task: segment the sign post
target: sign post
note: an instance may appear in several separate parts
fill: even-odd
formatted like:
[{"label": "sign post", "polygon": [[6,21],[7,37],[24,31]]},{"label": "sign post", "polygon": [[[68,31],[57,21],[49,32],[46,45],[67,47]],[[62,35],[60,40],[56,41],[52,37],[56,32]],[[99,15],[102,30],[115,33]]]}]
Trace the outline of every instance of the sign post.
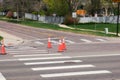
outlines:
[{"label": "sign post", "polygon": [[75,27],[75,20],[77,17],[77,16],[76,12],[72,12],[72,18],[74,18],[74,29]]},{"label": "sign post", "polygon": [[77,16],[76,12],[72,12],[72,16],[73,18],[77,18]]},{"label": "sign post", "polygon": [[119,18],[120,10],[119,12],[120,6],[120,2],[118,2],[118,13],[117,20],[117,24],[116,35],[119,36],[118,33],[119,35]]},{"label": "sign post", "polygon": [[119,18],[120,10],[119,12],[120,6],[120,0],[112,0],[113,2],[117,2],[118,3],[118,7],[117,16],[117,25],[116,32],[116,36],[120,36],[118,35],[119,33]]}]

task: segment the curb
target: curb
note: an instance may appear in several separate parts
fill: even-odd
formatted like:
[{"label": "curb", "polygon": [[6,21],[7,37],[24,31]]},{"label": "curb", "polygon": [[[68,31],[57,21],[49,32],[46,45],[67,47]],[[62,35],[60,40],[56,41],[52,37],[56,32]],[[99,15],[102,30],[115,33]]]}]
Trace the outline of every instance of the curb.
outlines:
[{"label": "curb", "polygon": [[0,36],[2,36],[3,37],[5,46],[14,46],[19,44],[25,41],[23,39],[16,36],[10,34],[6,32],[0,30]]}]

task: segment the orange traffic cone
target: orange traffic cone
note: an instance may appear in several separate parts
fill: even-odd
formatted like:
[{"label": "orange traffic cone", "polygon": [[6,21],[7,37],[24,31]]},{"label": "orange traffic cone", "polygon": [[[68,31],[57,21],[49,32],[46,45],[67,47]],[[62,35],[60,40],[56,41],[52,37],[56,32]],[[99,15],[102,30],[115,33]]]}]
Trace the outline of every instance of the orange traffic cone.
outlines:
[{"label": "orange traffic cone", "polygon": [[0,54],[5,55],[6,53],[5,47],[2,43]]},{"label": "orange traffic cone", "polygon": [[50,36],[48,39],[48,48],[52,48]]},{"label": "orange traffic cone", "polygon": [[66,39],[62,38],[62,44],[63,50],[66,50],[66,47],[65,40]]},{"label": "orange traffic cone", "polygon": [[59,40],[58,52],[63,52],[63,48],[61,40]]}]

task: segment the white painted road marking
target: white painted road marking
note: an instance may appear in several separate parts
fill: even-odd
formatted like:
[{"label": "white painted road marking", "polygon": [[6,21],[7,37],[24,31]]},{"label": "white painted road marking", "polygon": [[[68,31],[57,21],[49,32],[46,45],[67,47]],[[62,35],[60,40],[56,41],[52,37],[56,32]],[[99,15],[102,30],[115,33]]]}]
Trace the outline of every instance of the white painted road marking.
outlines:
[{"label": "white painted road marking", "polygon": [[33,53],[36,54],[42,53],[42,54],[46,53],[45,54],[49,52],[45,51],[47,52],[30,52],[28,53],[28,51],[24,52],[17,52],[13,53],[9,52],[9,54],[17,55],[24,54],[33,54]]},{"label": "white painted road marking", "polygon": [[64,40],[67,42],[71,44],[72,44],[76,43],[70,40]]},{"label": "white painted road marking", "polygon": [[105,57],[116,56],[120,56],[120,54],[104,54],[102,55],[89,55],[77,56],[72,56],[72,58],[77,58],[84,57],[88,58],[86,57]]},{"label": "white painted road marking", "polygon": [[54,54],[56,53],[52,54],[35,54],[23,55],[14,55],[14,57],[25,57],[38,56],[52,56],[59,55],[63,55],[59,53]]},{"label": "white painted road marking", "polygon": [[105,42],[107,40],[101,39],[95,39],[100,41],[102,42]]},{"label": "white painted road marking", "polygon": [[48,53],[48,51],[46,50],[28,50],[31,52],[28,53],[28,51],[16,50],[18,51],[12,51],[8,50],[9,54],[29,54],[34,53],[34,54],[37,53]]},{"label": "white painted road marking", "polygon": [[62,66],[52,67],[43,67],[31,68],[33,71],[46,70],[54,70],[58,69],[56,70],[61,69],[70,69],[79,68],[83,68],[94,67],[96,66],[92,65],[88,64],[89,65],[74,65],[68,66],[70,65],[66,66]]},{"label": "white painted road marking", "polygon": [[91,43],[92,41],[85,39],[81,39],[79,40],[83,41],[87,43]]},{"label": "white painted road marking", "polygon": [[59,42],[52,40],[50,41],[55,44],[59,44]]},{"label": "white painted road marking", "polygon": [[43,62],[36,62],[24,63],[26,65],[33,65],[46,64],[53,64],[60,63],[73,62],[78,63],[79,62],[83,62],[80,60],[65,60],[63,61],[55,61]]},{"label": "white painted road marking", "polygon": [[[25,50],[8,50],[8,52],[26,52]],[[38,51],[38,52],[46,52],[47,50],[29,50],[30,52]],[[28,52],[28,51],[27,52]]]},{"label": "white painted road marking", "polygon": [[0,62],[9,61],[18,61],[18,59],[4,59],[0,60]]},{"label": "white painted road marking", "polygon": [[[82,58],[87,57],[85,58],[90,57],[92,57],[90,58],[95,57],[107,57],[116,56],[120,56],[120,54],[104,54],[102,55],[89,55],[77,56],[66,56],[62,57],[50,58],[53,59],[63,59],[67,58],[65,59],[77,58],[84,57]],[[18,61],[16,60],[24,61],[24,58],[20,58],[22,59],[0,59],[0,62],[5,61]],[[35,59],[37,58],[34,59],[33,57],[33,60],[40,60],[40,58]],[[28,60],[32,58],[27,58]],[[26,61],[26,58],[25,59]],[[44,59],[44,58],[43,57],[43,59]]]},{"label": "white painted road marking", "polygon": [[46,74],[41,74],[40,76],[45,78],[50,77],[59,77],[72,76],[76,76],[85,75],[98,74],[107,74],[112,72],[105,70],[100,70],[98,71],[92,71],[78,72],[72,72],[64,73],[60,73]]},{"label": "white painted road marking", "polygon": [[0,73],[0,80],[6,80],[4,76],[3,77],[2,73]]},{"label": "white painted road marking", "polygon": [[[95,57],[107,57],[116,56],[120,56],[120,54],[104,54],[102,55],[89,55],[77,56],[66,56],[62,57],[50,58],[53,59],[63,59],[67,58],[65,59],[77,58],[84,57],[82,58],[87,57],[85,58],[90,57],[92,57],[90,58]],[[18,61],[16,60],[24,61],[24,58],[20,58],[22,59],[0,59],[0,62],[7,61]],[[33,60],[40,60],[42,58],[36,58],[38,59],[34,58],[36,59],[33,58]],[[32,58],[27,58],[28,60]],[[25,59],[26,61],[26,58]],[[44,59],[44,58],[43,57],[43,59]]]},{"label": "white painted road marking", "polygon": [[34,43],[42,45],[43,45],[45,44],[39,41],[35,41]]},{"label": "white painted road marking", "polygon": [[36,60],[43,60],[56,59],[68,59],[72,57],[66,56],[61,56],[59,57],[47,57],[35,58],[21,58],[17,60],[22,61]]}]

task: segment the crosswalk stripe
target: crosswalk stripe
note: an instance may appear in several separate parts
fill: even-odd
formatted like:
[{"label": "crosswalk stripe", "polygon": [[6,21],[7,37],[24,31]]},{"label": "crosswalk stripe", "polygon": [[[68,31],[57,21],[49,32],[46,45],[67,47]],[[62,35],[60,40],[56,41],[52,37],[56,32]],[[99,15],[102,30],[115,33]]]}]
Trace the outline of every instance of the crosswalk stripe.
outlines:
[{"label": "crosswalk stripe", "polygon": [[63,55],[59,53],[55,54],[56,53],[52,54],[35,54],[23,55],[14,55],[14,57],[25,57],[38,56],[52,56],[55,55],[53,56],[58,55]]},{"label": "crosswalk stripe", "polygon": [[48,78],[53,77],[60,77],[71,76],[75,76],[86,75],[99,74],[105,74],[112,73],[112,72],[105,70],[100,70],[96,71],[91,71],[77,72],[70,72],[64,73],[60,73],[46,74],[40,74],[40,76],[45,78],[50,77]]},{"label": "crosswalk stripe", "polygon": [[26,65],[33,65],[46,64],[51,64],[62,63],[73,62],[78,63],[79,62],[83,62],[80,60],[64,60],[62,61],[55,61],[43,62],[36,62],[24,63]]},{"label": "crosswalk stripe", "polygon": [[44,52],[39,52],[33,51],[35,52],[30,52],[28,53],[28,51],[24,52],[9,52],[9,54],[17,55],[24,54],[33,54],[33,53],[36,54],[44,54],[48,53],[48,51]]},{"label": "crosswalk stripe", "polygon": [[[26,52],[23,50],[7,50],[10,52]],[[48,50],[29,50],[30,52],[33,51],[34,52],[35,51],[46,52]]]},{"label": "crosswalk stripe", "polygon": [[57,41],[51,40],[51,42],[55,44],[59,44],[59,42]]},{"label": "crosswalk stripe", "polygon": [[85,39],[81,39],[79,40],[83,41],[87,43],[91,43],[92,41]]},{"label": "crosswalk stripe", "polygon": [[35,41],[34,43],[43,45],[45,44],[39,41]]},{"label": "crosswalk stripe", "polygon": [[65,42],[67,42],[71,44],[72,44],[76,43],[70,40],[65,40]]},{"label": "crosswalk stripe", "polygon": [[6,51],[9,52],[11,54],[25,54],[26,52],[26,54],[37,53],[48,53],[48,51],[46,50],[28,50],[31,52],[28,53],[28,51],[19,51],[21,50],[15,51],[8,51],[10,50]]},{"label": "crosswalk stripe", "polygon": [[9,61],[17,61],[17,59],[4,59],[0,60],[0,62]]},{"label": "crosswalk stripe", "polygon": [[73,57],[65,56],[61,56],[59,57],[47,57],[35,58],[21,58],[17,60],[22,61],[36,60],[43,60],[56,59],[68,59]]},{"label": "crosswalk stripe", "polygon": [[102,42],[105,42],[107,40],[101,39],[95,39],[100,41]]},{"label": "crosswalk stripe", "polygon": [[72,58],[79,58],[82,57],[80,58],[84,57],[82,58],[87,57],[105,57],[116,56],[120,56],[120,54],[102,54],[100,55],[89,55],[77,56],[72,56]]},{"label": "crosswalk stripe", "polygon": [[6,80],[4,76],[3,76],[1,72],[0,73],[0,80]]},{"label": "crosswalk stripe", "polygon": [[26,50],[30,49],[33,49],[33,47],[30,47],[26,46],[24,47],[19,47],[19,49],[24,50],[28,49]]},{"label": "crosswalk stripe", "polygon": [[93,65],[87,64],[89,65],[74,65],[68,66],[70,65],[66,66],[62,66],[52,67],[44,67],[32,68],[30,68],[34,71],[47,70],[55,70],[58,69],[56,70],[61,69],[69,69],[73,68],[71,69],[76,68],[83,68],[92,67],[96,67]]}]

